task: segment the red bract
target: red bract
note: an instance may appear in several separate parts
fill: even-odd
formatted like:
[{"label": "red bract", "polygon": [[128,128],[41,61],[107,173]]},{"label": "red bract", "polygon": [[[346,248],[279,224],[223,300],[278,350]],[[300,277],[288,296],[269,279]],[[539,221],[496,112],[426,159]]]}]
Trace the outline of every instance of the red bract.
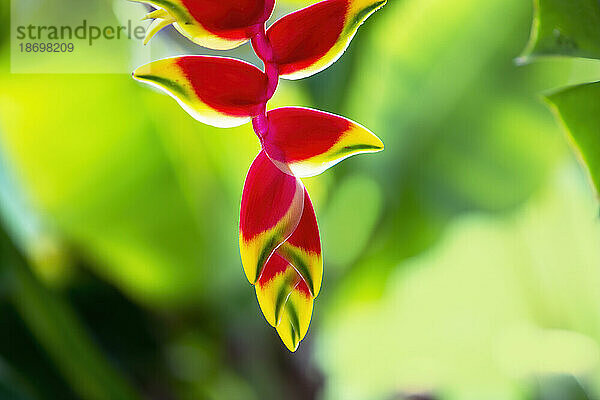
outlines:
[{"label": "red bract", "polygon": [[238,126],[251,120],[262,147],[248,172],[241,201],[239,242],[243,268],[248,279],[255,287],[258,302],[268,322],[275,327],[282,340],[291,351],[295,351],[308,330],[315,298],[320,291],[323,272],[322,252],[318,224],[310,197],[299,178],[316,175],[353,154],[382,151],[384,143],[366,128],[346,118],[321,111],[297,107],[285,107],[266,112],[267,103],[276,90],[279,77],[298,79],[312,75],[328,67],[340,57],[364,20],[384,4],[386,0],[326,0],[283,17],[266,30],[265,23],[273,9],[275,0],[137,0],[158,7],[146,17],[154,20],[147,34],[147,39],[171,22],[184,35],[200,45],[217,49],[231,48],[251,39],[253,48],[264,63],[264,72],[247,63],[235,59],[201,56],[186,56],[163,59],[140,67],[134,71],[134,78],[157,87],[174,97],[184,109],[199,121],[219,127]]},{"label": "red bract", "polygon": [[263,147],[273,162],[283,168],[287,166],[297,177],[305,177],[317,175],[333,165],[355,154],[381,151],[383,147],[381,140],[367,129],[358,124],[343,117],[320,111],[297,107],[285,107],[269,111],[267,115],[268,121],[268,129],[267,134],[263,139]]},{"label": "red bract", "polygon": [[277,249],[277,252],[292,262],[296,270],[302,277],[308,291],[316,298],[320,290],[323,270],[322,265],[321,242],[315,212],[310,198],[308,192],[304,188],[304,201],[302,215],[298,224],[292,235]]},{"label": "red bract", "polygon": [[202,24],[205,28],[211,32],[236,39],[247,38],[251,37],[251,27],[266,22],[272,13],[274,6],[274,0],[181,0],[181,2],[195,20]]},{"label": "red bract", "polygon": [[259,277],[265,264],[275,249],[291,236],[298,225],[302,214],[304,199],[304,192],[302,184],[296,177],[283,172],[271,162],[262,150],[252,164],[247,175],[241,202],[240,235],[239,240],[242,260],[248,280],[254,284]]},{"label": "red bract", "polygon": [[137,68],[133,73],[133,77],[137,80],[151,84],[166,92],[176,99],[183,108],[198,121],[211,125],[224,128],[238,126],[248,122],[253,117],[262,113],[265,102],[265,93],[267,86],[267,76],[257,68],[245,62],[228,58],[201,56],[182,56],[155,61]]},{"label": "red bract", "polygon": [[274,61],[278,64],[281,76],[287,79],[298,79],[310,76],[325,69],[336,61],[345,51],[360,25],[375,11],[384,5],[387,0],[326,0],[283,17],[274,23],[266,32],[273,49]]},{"label": "red bract", "polygon": [[235,48],[252,38],[256,31],[257,26],[263,25],[269,18],[274,8],[274,0],[136,0],[132,0],[151,5],[157,8],[154,12],[147,14],[146,19],[155,19],[147,33],[145,43],[164,27],[171,24],[187,38],[202,46],[219,50],[225,50]]}]

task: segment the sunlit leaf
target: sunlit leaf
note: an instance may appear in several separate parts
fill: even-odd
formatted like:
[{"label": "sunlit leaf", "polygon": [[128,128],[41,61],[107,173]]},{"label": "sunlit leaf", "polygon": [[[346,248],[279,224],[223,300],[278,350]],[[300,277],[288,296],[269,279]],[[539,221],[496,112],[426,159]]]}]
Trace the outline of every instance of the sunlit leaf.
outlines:
[{"label": "sunlit leaf", "polygon": [[370,15],[385,4],[386,0],[325,0],[285,16],[274,23],[266,32],[273,49],[274,60],[279,66],[281,78],[289,79],[299,79],[313,75],[325,69],[341,57],[360,26]]},{"label": "sunlit leaf", "polygon": [[[531,399],[528,388],[531,377],[564,375],[584,378],[593,375],[600,364],[597,327],[600,276],[598,244],[600,240],[600,225],[595,217],[597,206],[574,170],[559,169],[543,189],[523,207],[504,218],[477,213],[457,218],[447,228],[441,240],[420,255],[404,261],[387,281],[384,293],[378,302],[348,304],[348,293],[338,293],[341,307],[333,307],[320,324],[315,353],[329,379],[325,391],[339,394],[352,385],[354,399],[387,399],[400,388],[417,388],[420,392],[451,393],[450,399],[491,399],[498,393],[508,393],[503,398],[517,400]],[[556,395],[553,400],[586,399]],[[354,291],[359,290],[361,282],[353,286]],[[372,366],[366,375],[364,365]]]},{"label": "sunlit leaf", "polygon": [[536,12],[530,42],[523,57],[553,55],[563,55],[590,58],[600,58],[600,3],[596,0],[535,0]]},{"label": "sunlit leaf", "polygon": [[[381,216],[382,206],[382,188],[374,181],[372,176],[365,176],[353,174],[340,181],[328,199],[328,206],[321,219],[321,227],[323,234],[324,245],[328,252],[327,262],[329,271],[339,272],[351,268],[355,259],[369,248],[369,240]],[[347,245],[352,242],[352,246]]]},{"label": "sunlit leaf", "polygon": [[[378,134],[390,150],[375,157],[365,157],[343,165],[346,170],[368,167],[383,172],[370,177],[380,178],[383,197],[381,215],[385,215],[377,225],[369,244],[343,279],[345,295],[358,301],[379,296],[386,288],[387,274],[395,268],[400,260],[425,250],[438,239],[448,221],[466,211],[493,213],[516,207],[537,191],[563,150],[560,133],[550,115],[536,98],[542,77],[552,79],[568,68],[534,64],[524,68],[507,64],[522,48],[523,33],[527,33],[531,3],[520,0],[458,0],[453,2],[427,1],[390,3],[361,43],[361,54],[351,72],[356,81],[349,87],[347,101],[348,113]],[[324,209],[323,228],[327,227],[328,210]],[[330,237],[329,232],[323,232],[325,246]],[[381,38],[393,38],[394,46],[390,45]],[[493,22],[500,19],[505,22],[497,27]]]},{"label": "sunlit leaf", "polygon": [[249,281],[254,284],[260,276],[264,266],[275,249],[291,236],[298,225],[302,214],[304,199],[304,189],[302,183],[295,177],[284,173],[269,160],[265,153],[261,150],[248,171],[242,197],[240,216],[240,233],[239,237],[241,257],[244,270]]},{"label": "sunlit leaf", "polygon": [[[0,140],[20,184],[38,213],[45,216],[55,231],[69,238],[88,259],[90,269],[131,298],[146,304],[171,306],[191,301],[196,296],[205,296],[206,268],[200,260],[206,250],[209,236],[197,231],[198,224],[180,187],[169,157],[157,132],[164,126],[180,131],[196,129],[198,135],[216,130],[198,124],[190,118],[184,118],[175,103],[165,96],[158,96],[164,115],[143,106],[157,101],[157,96],[126,76],[72,76],[12,76],[2,80],[3,90],[0,94]],[[81,100],[90,93],[94,94],[94,108]],[[212,208],[197,201],[194,205],[206,213]],[[35,120],[28,117],[31,109],[37,109]],[[235,222],[232,217],[231,236],[236,234]],[[237,205],[232,203],[231,211],[235,212]]]},{"label": "sunlit leaf", "polygon": [[149,63],[138,68],[133,72],[133,77],[137,80],[147,83],[160,89],[172,96],[190,115],[199,121],[211,125],[224,128],[238,126],[247,122],[261,111],[266,87],[266,76],[259,69],[248,63],[233,59],[203,56],[183,56],[163,59]]},{"label": "sunlit leaf", "polygon": [[556,112],[563,122],[568,131],[572,144],[580,159],[587,168],[593,185],[598,195],[600,188],[600,82],[587,84],[571,87],[550,95],[548,99],[554,107]]},{"label": "sunlit leaf", "polygon": [[273,110],[268,113],[269,125],[268,133],[263,142],[266,152],[273,161],[281,165],[286,164],[296,176],[305,177],[317,175],[346,158],[356,154],[381,151],[383,147],[381,140],[367,129],[358,124],[343,117],[311,109],[295,107],[286,107]]},{"label": "sunlit leaf", "polygon": [[[600,3],[595,0],[536,0],[536,12],[530,40],[523,59],[532,56],[557,55],[600,59]],[[600,187],[600,160],[598,153],[600,142],[600,128],[599,111],[600,87],[598,83],[578,85],[558,91],[547,97],[567,129],[572,144],[580,160],[587,168],[597,194]]]},{"label": "sunlit leaf", "polygon": [[147,33],[146,42],[162,28],[171,24],[183,35],[197,44],[211,49],[224,50],[235,48],[250,39],[256,31],[256,26],[268,20],[274,8],[275,0],[226,0],[222,1],[206,0],[135,0],[158,8],[147,15],[145,19],[155,19]]}]

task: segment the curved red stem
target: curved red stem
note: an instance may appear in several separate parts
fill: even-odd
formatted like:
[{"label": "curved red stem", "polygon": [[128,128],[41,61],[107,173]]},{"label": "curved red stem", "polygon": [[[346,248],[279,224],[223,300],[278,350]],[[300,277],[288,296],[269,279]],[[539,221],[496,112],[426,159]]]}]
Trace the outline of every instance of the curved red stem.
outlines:
[{"label": "curved red stem", "polygon": [[277,88],[279,79],[279,69],[277,64],[274,60],[272,47],[266,34],[266,27],[264,23],[256,26],[254,35],[251,41],[252,46],[255,52],[264,64],[264,71],[267,77],[267,86],[264,98],[264,103],[261,114],[253,118],[253,127],[255,132],[261,141],[261,144],[268,132],[268,125],[266,111],[267,102],[272,98]]}]

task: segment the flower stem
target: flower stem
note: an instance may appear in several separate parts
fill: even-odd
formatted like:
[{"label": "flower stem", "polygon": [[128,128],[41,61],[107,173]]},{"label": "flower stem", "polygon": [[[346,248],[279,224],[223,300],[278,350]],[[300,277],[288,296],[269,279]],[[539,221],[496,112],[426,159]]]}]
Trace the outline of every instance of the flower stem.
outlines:
[{"label": "flower stem", "polygon": [[260,24],[255,27],[255,33],[251,41],[254,51],[264,64],[265,73],[268,80],[266,97],[267,101],[272,97],[276,90],[279,78],[279,72],[277,63],[274,60],[272,46],[267,37],[265,24]]},{"label": "flower stem", "polygon": [[277,64],[274,60],[272,47],[266,34],[266,27],[264,23],[255,26],[255,31],[251,41],[252,46],[255,52],[264,64],[264,71],[267,78],[266,93],[265,91],[263,112],[253,119],[253,127],[257,135],[261,141],[267,136],[268,126],[266,111],[266,104],[273,96],[277,88],[279,79],[279,69]]},{"label": "flower stem", "polygon": [[252,125],[255,132],[261,142],[261,146],[263,144],[263,140],[266,138],[268,131],[268,122],[266,112],[266,102],[264,108],[263,106],[263,111],[252,119]]}]

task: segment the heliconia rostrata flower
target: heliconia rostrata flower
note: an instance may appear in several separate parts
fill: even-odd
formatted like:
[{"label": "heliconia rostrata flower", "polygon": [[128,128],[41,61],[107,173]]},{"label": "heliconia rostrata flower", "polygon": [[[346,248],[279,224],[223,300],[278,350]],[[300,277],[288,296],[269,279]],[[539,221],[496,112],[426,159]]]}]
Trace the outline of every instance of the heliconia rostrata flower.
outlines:
[{"label": "heliconia rostrata flower", "polygon": [[183,35],[198,45],[217,50],[233,49],[249,40],[264,65],[264,71],[248,63],[236,59],[207,56],[185,56],[162,59],[139,67],[133,74],[135,79],[152,85],[168,93],[196,120],[217,127],[235,127],[251,121],[262,147],[248,171],[241,199],[239,246],[243,267],[247,278],[255,287],[258,302],[267,321],[274,327],[289,350],[294,352],[308,331],[315,298],[320,290],[323,273],[323,261],[318,224],[310,197],[300,178],[317,175],[342,160],[355,154],[382,151],[382,141],[366,128],[341,116],[302,107],[285,107],[267,111],[267,104],[276,90],[279,78],[298,79],[310,76],[328,67],[342,55],[361,24],[375,11],[384,5],[387,0],[325,0],[285,16],[265,29],[274,8],[274,0],[136,0],[156,7],[145,18],[154,20],[148,29],[146,42],[162,28],[171,24]]}]

